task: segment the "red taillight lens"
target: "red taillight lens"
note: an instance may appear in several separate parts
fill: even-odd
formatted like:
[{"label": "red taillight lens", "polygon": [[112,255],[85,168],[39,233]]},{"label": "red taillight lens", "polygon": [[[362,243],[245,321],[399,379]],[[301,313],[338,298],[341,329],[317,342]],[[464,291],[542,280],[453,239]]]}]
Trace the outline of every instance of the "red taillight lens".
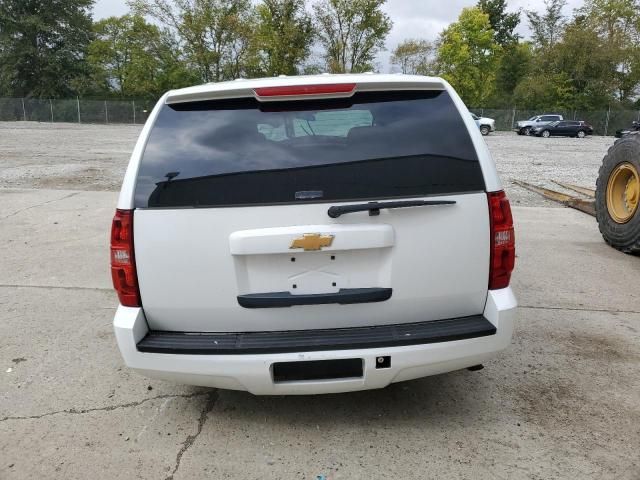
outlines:
[{"label": "red taillight lens", "polygon": [[515,238],[513,222],[510,205],[508,199],[503,191],[488,193],[489,210],[490,218],[490,229],[491,249],[490,260],[489,289],[498,289],[505,288],[509,285],[511,273],[513,271],[515,262]]},{"label": "red taillight lens", "polygon": [[122,210],[118,209],[113,219],[111,234],[111,271],[113,284],[119,298],[120,302],[123,306],[136,307],[141,306],[134,255],[133,236],[133,210]]},{"label": "red taillight lens", "polygon": [[342,83],[340,84],[310,85],[288,86],[281,86],[257,88],[254,90],[257,96],[262,97],[288,97],[295,96],[316,95],[349,94],[355,89],[356,85],[355,83]]}]

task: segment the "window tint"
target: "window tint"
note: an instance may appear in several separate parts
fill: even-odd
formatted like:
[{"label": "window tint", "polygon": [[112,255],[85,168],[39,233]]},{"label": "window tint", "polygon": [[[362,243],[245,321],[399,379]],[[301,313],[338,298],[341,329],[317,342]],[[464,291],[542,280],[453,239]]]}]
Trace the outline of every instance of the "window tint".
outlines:
[{"label": "window tint", "polygon": [[442,91],[421,91],[417,92],[377,92],[357,93],[350,99],[260,103],[252,98],[164,105],[153,127],[142,158],[135,190],[135,207],[220,206],[289,203],[315,201],[338,201],[406,197],[484,190],[484,182],[474,147],[461,117],[447,93]]},{"label": "window tint", "polygon": [[544,116],[540,118],[542,119],[540,120],[545,121],[555,121],[559,120],[559,117],[557,116]]}]

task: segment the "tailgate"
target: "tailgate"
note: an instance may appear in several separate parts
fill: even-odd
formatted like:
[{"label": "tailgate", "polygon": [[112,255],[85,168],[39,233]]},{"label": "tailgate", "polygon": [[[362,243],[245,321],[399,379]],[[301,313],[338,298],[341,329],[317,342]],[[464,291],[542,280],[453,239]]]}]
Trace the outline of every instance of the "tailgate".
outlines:
[{"label": "tailgate", "polygon": [[[489,262],[489,232],[486,193],[444,197],[456,201],[456,205],[388,210],[373,218],[363,211],[332,220],[327,215],[328,204],[251,208],[251,219],[247,209],[137,210],[135,214],[136,255],[142,300],[150,328],[159,330],[231,332],[336,328],[413,322],[466,316],[481,313],[486,299]],[[349,304],[325,304],[294,306],[286,308],[244,308],[239,304],[238,295],[288,292],[293,295],[336,293],[341,290],[362,288],[392,289],[391,297],[386,301]],[[291,243],[305,234],[333,235],[333,244],[318,251],[291,250]]]}]

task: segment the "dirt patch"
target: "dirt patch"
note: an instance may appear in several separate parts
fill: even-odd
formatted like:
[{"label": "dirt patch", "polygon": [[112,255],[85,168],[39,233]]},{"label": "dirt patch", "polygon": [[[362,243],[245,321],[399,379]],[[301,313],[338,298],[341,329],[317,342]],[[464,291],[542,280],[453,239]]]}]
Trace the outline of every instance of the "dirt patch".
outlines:
[{"label": "dirt patch", "polygon": [[124,167],[121,169],[108,169],[96,167],[89,167],[72,171],[66,174],[56,174],[33,179],[34,187],[38,188],[53,189],[63,189],[97,191],[115,191],[119,190],[124,173]]},{"label": "dirt patch", "polygon": [[530,377],[527,382],[520,385],[515,392],[517,396],[522,401],[518,402],[526,422],[548,427],[558,424],[566,425],[574,423],[579,416],[579,411],[586,403],[586,397],[580,391],[578,386],[568,381],[555,378],[551,381],[545,378],[535,377]]},{"label": "dirt patch", "polygon": [[583,358],[600,361],[608,363],[613,361],[620,362],[633,361],[637,362],[640,358],[638,355],[636,347],[620,337],[598,335],[585,332],[578,331],[569,333],[563,342],[577,355]]}]

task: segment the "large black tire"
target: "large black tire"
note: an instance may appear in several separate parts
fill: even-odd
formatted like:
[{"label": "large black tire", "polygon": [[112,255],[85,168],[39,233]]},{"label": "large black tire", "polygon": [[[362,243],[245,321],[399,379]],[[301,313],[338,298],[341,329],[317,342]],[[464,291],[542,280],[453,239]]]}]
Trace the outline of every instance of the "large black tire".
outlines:
[{"label": "large black tire", "polygon": [[480,131],[483,136],[488,136],[491,130],[489,126],[487,125],[481,125],[480,127]]},{"label": "large black tire", "polygon": [[596,196],[595,201],[596,215],[600,231],[605,241],[614,248],[629,254],[640,255],[640,208],[637,208],[632,218],[625,223],[617,223],[611,216],[607,207],[607,188],[610,175],[620,163],[629,163],[635,167],[636,171],[640,172],[640,132],[635,132],[616,141],[603,160],[596,183]]}]

